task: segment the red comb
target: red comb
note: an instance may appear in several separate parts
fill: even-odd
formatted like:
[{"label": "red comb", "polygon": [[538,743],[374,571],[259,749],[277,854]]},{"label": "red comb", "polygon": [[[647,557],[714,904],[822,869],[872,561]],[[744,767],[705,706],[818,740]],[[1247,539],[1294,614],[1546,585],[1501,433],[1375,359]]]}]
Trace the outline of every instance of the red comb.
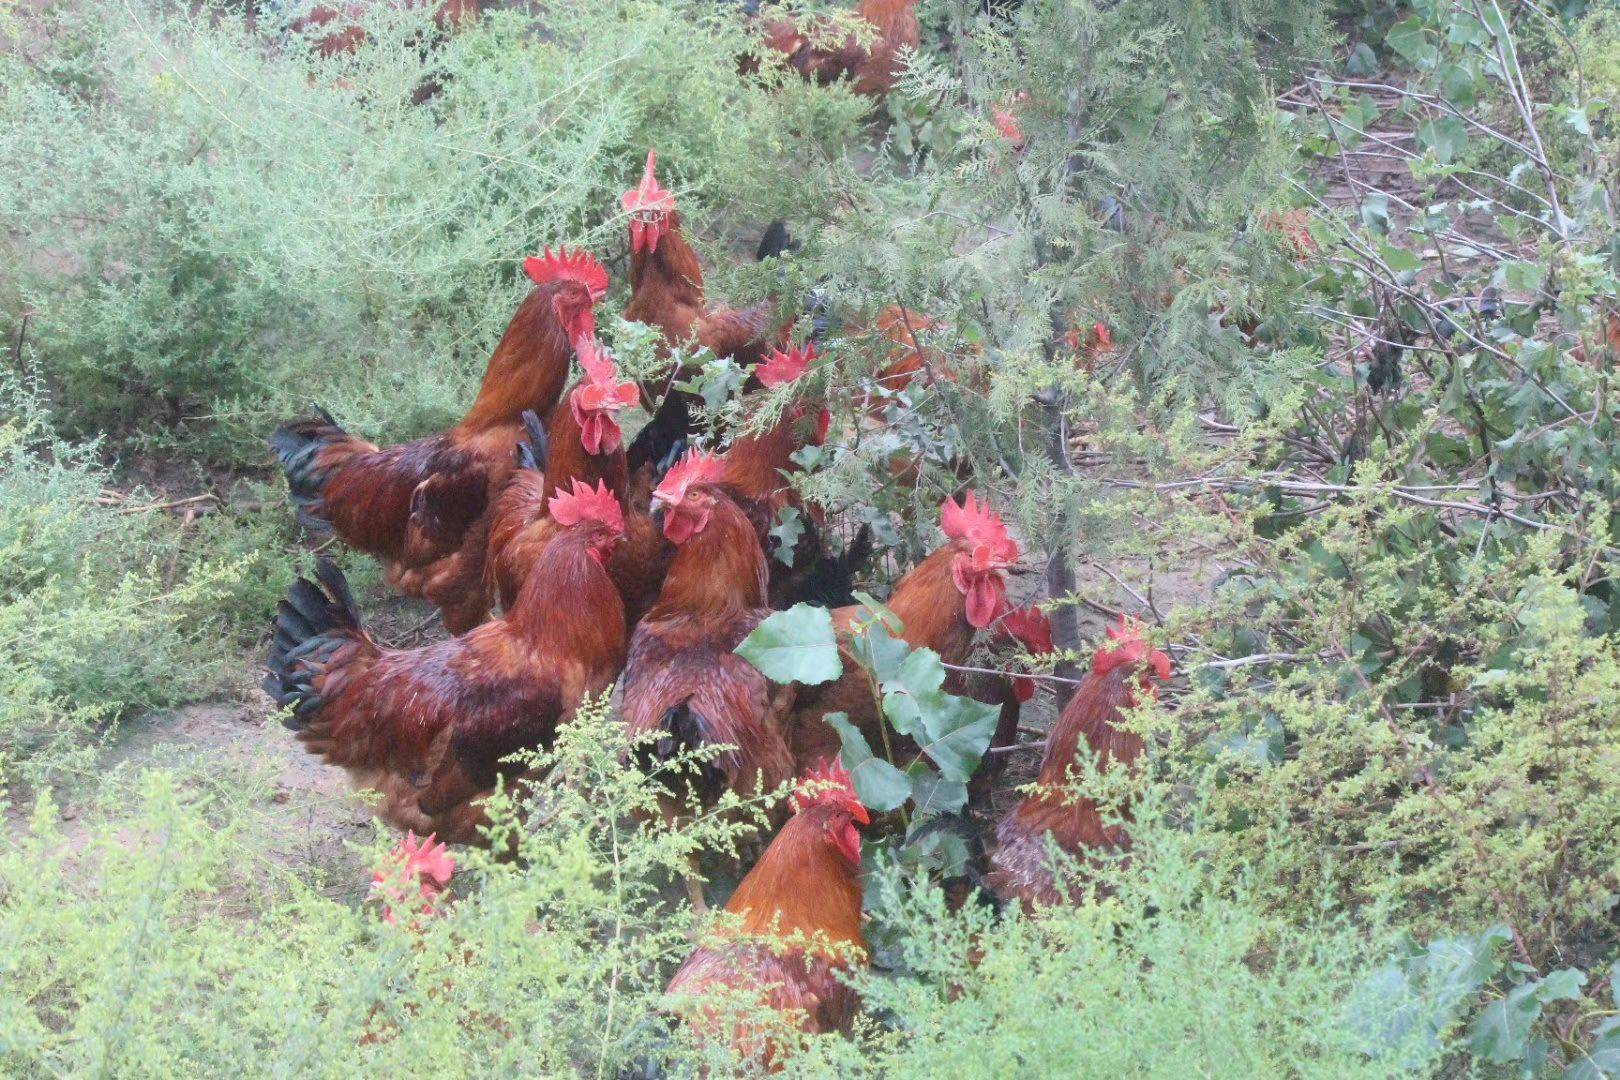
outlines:
[{"label": "red comb", "polygon": [[812,342],[802,347],[794,346],[786,350],[776,349],[755,367],[753,374],[766,388],[774,388],[793,382],[802,376],[817,356]]},{"label": "red comb", "polygon": [[816,805],[829,804],[843,804],[858,812],[855,817],[863,823],[869,823],[869,817],[855,790],[851,776],[837,757],[822,761],[820,765],[806,770],[800,777],[791,804],[795,812],[802,812]]},{"label": "red comb", "polygon": [[638,403],[639,395],[633,382],[621,382],[612,356],[593,335],[575,340],[576,354],[585,373],[590,390],[601,393],[585,395],[590,399],[582,403],[586,409],[615,409],[632,406]]},{"label": "red comb", "polygon": [[1019,553],[1017,545],[1009,536],[1001,519],[989,509],[988,503],[979,504],[974,493],[969,492],[960,506],[948,497],[941,509],[941,526],[947,537],[955,541],[968,541],[974,546],[974,562],[983,568],[993,565],[1010,565],[1017,560]]},{"label": "red comb", "polygon": [[1016,146],[1024,142],[1025,137],[1012,111],[1006,107],[998,105],[992,108],[993,123],[1001,137]]},{"label": "red comb", "polygon": [[1001,623],[1006,632],[1026,648],[1032,655],[1043,655],[1055,652],[1052,637],[1052,629],[1048,617],[1034,603],[1022,608],[1011,609],[1003,616]]},{"label": "red comb", "polygon": [[566,281],[578,283],[587,289],[594,304],[606,293],[609,281],[606,270],[591,254],[582,248],[570,252],[566,247],[559,247],[555,253],[549,247],[540,255],[525,259],[524,270],[536,285]]},{"label": "red comb", "polygon": [[[420,840],[411,831],[390,854],[387,866],[374,872],[372,892],[384,899],[382,918],[391,924],[395,921],[394,906],[421,903],[424,915],[432,912],[434,900],[448,884],[454,871],[455,863],[445,845],[436,841],[436,833]],[[414,885],[416,896],[410,895]]]},{"label": "red comb", "polygon": [[714,484],[720,482],[724,474],[724,463],[717,455],[699,450],[687,452],[666,474],[653,497],[672,506],[678,505],[684,498],[687,490],[693,484]]},{"label": "red comb", "polygon": [[643,176],[638,186],[623,193],[621,197],[621,205],[626,212],[653,211],[668,213],[675,209],[675,200],[673,194],[660,186],[654,173],[655,161],[655,152],[650,150],[647,157]]},{"label": "red comb", "polygon": [[617,533],[622,533],[624,528],[623,515],[618,500],[603,480],[594,489],[581,480],[575,479],[570,492],[554,494],[548,504],[550,516],[561,525],[570,527],[586,519],[602,524]]},{"label": "red comb", "polygon": [[1150,650],[1147,641],[1142,637],[1140,624],[1121,615],[1119,624],[1105,628],[1109,643],[1097,651],[1092,661],[1092,672],[1099,676],[1105,675],[1117,668],[1145,666],[1147,670],[1143,673],[1144,685],[1149,677],[1155,677],[1160,681],[1169,680],[1171,673],[1171,664],[1167,655],[1159,650]]}]

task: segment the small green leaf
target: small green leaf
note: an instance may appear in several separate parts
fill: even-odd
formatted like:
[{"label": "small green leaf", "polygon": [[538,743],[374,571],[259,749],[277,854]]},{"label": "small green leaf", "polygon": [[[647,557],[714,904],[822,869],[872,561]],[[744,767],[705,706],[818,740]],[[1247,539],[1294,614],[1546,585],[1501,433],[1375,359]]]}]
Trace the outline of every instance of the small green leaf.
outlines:
[{"label": "small green leaf", "polygon": [[779,683],[797,682],[814,685],[830,681],[842,675],[842,665],[830,614],[826,609],[799,603],[787,611],[776,613],[762,621],[734,650],[770,679]]},{"label": "small green leaf", "polygon": [[777,522],[768,534],[775,542],[773,546],[773,557],[786,566],[793,567],[796,549],[805,529],[802,515],[794,506],[783,505],[779,513]]},{"label": "small green leaf", "polygon": [[1357,79],[1377,74],[1378,64],[1375,55],[1370,47],[1364,42],[1358,42],[1352,51],[1346,62],[1346,72]]},{"label": "small green leaf", "polygon": [[839,734],[841,743],[840,761],[849,772],[858,797],[869,811],[884,812],[900,807],[912,794],[913,783],[910,777],[890,763],[874,755],[865,737],[843,711],[825,714],[823,720]]}]

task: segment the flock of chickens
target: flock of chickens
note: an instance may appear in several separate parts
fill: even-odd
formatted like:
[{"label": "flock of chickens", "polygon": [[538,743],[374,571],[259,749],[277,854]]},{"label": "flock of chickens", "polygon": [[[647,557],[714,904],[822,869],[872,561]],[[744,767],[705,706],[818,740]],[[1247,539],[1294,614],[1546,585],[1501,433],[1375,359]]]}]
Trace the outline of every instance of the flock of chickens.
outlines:
[{"label": "flock of chickens", "polygon": [[[668,347],[704,347],[749,369],[743,395],[793,395],[773,426],[732,437],[719,453],[696,449],[690,403],[673,387],[658,401],[620,374],[595,332],[595,309],[609,288],[605,268],[585,251],[551,250],[524,263],[533,284],[494,351],[475,401],[452,430],[386,450],[346,432],[327,416],[282,425],[271,438],[300,520],[380,560],[390,586],[438,606],[453,637],[415,650],[384,649],[366,634],[345,578],[327,559],[279,605],[264,685],[305,747],[381,796],[376,813],[393,827],[431,836],[401,848],[425,895],[449,879],[450,860],[437,841],[481,843],[482,801],[499,783],[542,784],[504,759],[523,749],[548,746],[585,697],[618,687],[622,720],[641,751],[632,766],[669,780],[668,759],[710,747],[709,761],[687,782],[698,800],[769,792],[798,779],[791,814],[725,905],[741,919],[741,935],[726,946],[699,948],[675,976],[671,991],[700,1000],[709,986],[750,987],[810,1031],[836,1030],[848,1021],[855,1002],[837,972],[861,959],[861,829],[872,823],[838,757],[841,739],[823,717],[839,711],[903,765],[919,750],[886,724],[868,676],[847,657],[841,677],[822,686],[775,685],[734,651],[771,610],[808,599],[829,606],[843,648],[873,615],[849,597],[853,558],[832,556],[820,534],[821,514],[791,488],[797,450],[828,439],[829,414],[804,377],[820,362],[812,345],[792,346],[769,301],[743,311],[706,302],[701,269],[650,153],[640,184],[622,197],[629,230],[631,297],[622,315],[657,327]],[[1101,768],[1138,757],[1142,739],[1115,727],[1120,708],[1170,675],[1168,659],[1125,624],[1113,629],[1050,735],[1036,789],[998,823],[984,887],[1027,908],[1063,902],[1069,891],[1048,856],[1047,839],[1074,855],[1122,847],[1126,837],[1092,802],[1065,797],[1063,785],[1083,746]],[[1006,585],[1020,549],[990,505],[970,493],[943,503],[941,546],[899,580],[887,600],[906,642],[962,666],[982,632],[989,645],[1050,654],[1050,627],[1038,609],[1012,607]],[[1002,706],[995,746],[1011,746],[1030,678],[951,671],[945,688]],[[765,556],[766,533],[787,505],[809,519],[791,567]],[[904,352],[879,378],[894,387],[917,371],[920,358]],[[766,931],[814,941],[782,953],[747,940]],[[627,443],[618,414],[639,405],[652,419]]]}]

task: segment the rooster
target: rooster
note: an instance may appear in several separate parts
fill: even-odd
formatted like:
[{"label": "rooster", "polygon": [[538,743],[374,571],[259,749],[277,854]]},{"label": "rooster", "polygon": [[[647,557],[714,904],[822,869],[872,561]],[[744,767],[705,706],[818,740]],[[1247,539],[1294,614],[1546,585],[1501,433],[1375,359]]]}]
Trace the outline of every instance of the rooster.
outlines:
[{"label": "rooster", "polygon": [[811,1034],[837,1031],[848,1027],[857,1005],[856,993],[838,977],[843,972],[869,964],[861,923],[861,827],[870,821],[844,768],[835,761],[805,773],[792,804],[795,811],[733,893],[725,908],[738,922],[718,944],[696,948],[675,974],[666,990],[701,1039],[727,1040],[739,1056],[769,1065],[776,1052],[770,1036],[742,1022],[729,1022],[712,1001],[718,994],[745,994],[784,1015],[784,1020]]},{"label": "rooster", "polygon": [[[948,541],[898,581],[886,605],[902,623],[901,636],[912,648],[932,648],[946,664],[962,664],[970,653],[976,630],[987,629],[1008,610],[1005,571],[1017,563],[1019,551],[1000,518],[970,492],[960,504],[948,498],[942,506],[941,524]],[[844,712],[874,746],[895,743],[884,738],[884,721],[871,681],[848,653],[850,639],[869,614],[863,605],[834,609],[831,617],[843,644],[844,674],[828,684],[801,689],[789,727],[795,762],[814,761],[840,752],[839,734],[821,719],[830,712]],[[945,688],[960,694],[964,684],[954,671]],[[897,753],[914,751],[907,740],[901,740]]]},{"label": "rooster", "polygon": [[645,764],[703,746],[730,746],[718,758],[701,763],[695,791],[710,806],[724,789],[748,795],[771,791],[791,778],[793,763],[779,724],[782,711],[791,701],[791,686],[774,692],[762,674],[732,651],[766,615],[767,564],[753,525],[721,485],[725,469],[717,457],[693,450],[672,468],[652,497],[666,508],[662,528],[678,550],[656,603],[634,630],[622,685],[623,713],[631,738],[658,732],[658,742],[640,749]]},{"label": "rooster", "polygon": [[522,432],[522,412],[548,413],[561,395],[575,341],[594,333],[594,307],[608,288],[607,273],[589,254],[563,250],[527,260],[524,268],[536,285],[519,308],[493,354],[475,402],[457,426],[447,432],[385,450],[345,432],[328,416],[281,425],[269,441],[287,477],[298,519],[318,531],[332,530],[347,544],[381,559],[387,581],[403,594],[424,597],[442,610],[447,628],[459,634],[481,623],[488,612],[488,599],[482,586],[484,549],[483,523],[490,500],[503,488],[514,467],[512,447]]},{"label": "rooster", "polygon": [[381,792],[378,815],[394,827],[435,834],[452,843],[473,842],[484,819],[480,803],[507,767],[502,760],[518,750],[549,745],[558,725],[569,719],[583,697],[610,688],[623,665],[627,645],[622,603],[603,565],[623,538],[624,524],[617,499],[602,484],[593,489],[577,482],[571,491],[552,497],[549,515],[563,529],[545,551],[508,613],[464,635],[415,650],[382,649],[362,630],[352,594],[337,566],[324,559],[317,566],[318,583],[299,578],[279,607],[264,685],[307,750],[346,770],[358,786]]},{"label": "rooster", "polygon": [[486,590],[506,608],[513,603],[526,577],[557,530],[545,513],[550,496],[577,481],[603,483],[618,498],[625,517],[627,540],[608,561],[608,573],[619,588],[632,624],[656,596],[670,557],[649,513],[649,498],[636,497],[629,484],[622,433],[616,419],[617,412],[639,400],[634,383],[620,382],[613,360],[594,339],[581,339],[577,346],[584,377],[555,409],[549,426],[542,428],[531,414],[526,414],[527,442],[520,446],[520,466],[497,496],[491,510],[484,570]]},{"label": "rooster", "polygon": [[[881,97],[893,90],[902,69],[901,52],[916,49],[921,33],[916,11],[916,0],[861,0],[856,11],[872,28],[873,38],[865,45],[852,34],[835,44],[827,41],[825,28],[804,29],[791,19],[772,20],[764,28],[764,45],[785,56],[787,65],[806,79],[825,86],[848,77],[853,92],[870,97]],[[745,72],[757,65],[751,59],[743,64]]]},{"label": "rooster", "polygon": [[1081,738],[1100,772],[1117,763],[1129,769],[1145,748],[1140,736],[1116,727],[1121,709],[1136,704],[1136,692],[1155,693],[1154,682],[1170,678],[1170,662],[1165,653],[1150,649],[1139,630],[1122,619],[1119,626],[1107,629],[1110,643],[1095,654],[1090,671],[1049,733],[1035,792],[1021,801],[998,824],[986,887],[1002,901],[1018,901],[1026,911],[1062,902],[1067,890],[1051,864],[1046,837],[1060,850],[1072,856],[1123,850],[1129,841],[1122,824],[1106,825],[1097,802],[1065,791],[1070,771],[1081,751]]},{"label": "rooster", "polygon": [[[655,153],[650,150],[639,186],[624,193],[620,202],[629,217],[631,298],[622,317],[658,328],[668,348],[707,348],[715,357],[730,358],[744,366],[759,362],[776,334],[777,307],[770,299],[742,309],[711,305],[706,301],[703,272],[694,251],[685,239],[674,195],[659,184],[654,172]],[[674,445],[691,431],[691,396],[672,387],[664,396],[652,418],[633,443],[628,454],[629,468],[634,472],[664,458]]]}]

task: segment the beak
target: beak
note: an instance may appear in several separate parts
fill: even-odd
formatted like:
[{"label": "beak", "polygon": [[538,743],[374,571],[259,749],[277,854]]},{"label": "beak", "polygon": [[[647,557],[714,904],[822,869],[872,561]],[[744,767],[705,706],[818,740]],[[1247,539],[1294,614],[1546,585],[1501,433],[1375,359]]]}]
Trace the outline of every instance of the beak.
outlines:
[{"label": "beak", "polygon": [[870,816],[864,805],[856,804],[852,804],[851,809],[853,818],[863,825],[870,825]]}]

